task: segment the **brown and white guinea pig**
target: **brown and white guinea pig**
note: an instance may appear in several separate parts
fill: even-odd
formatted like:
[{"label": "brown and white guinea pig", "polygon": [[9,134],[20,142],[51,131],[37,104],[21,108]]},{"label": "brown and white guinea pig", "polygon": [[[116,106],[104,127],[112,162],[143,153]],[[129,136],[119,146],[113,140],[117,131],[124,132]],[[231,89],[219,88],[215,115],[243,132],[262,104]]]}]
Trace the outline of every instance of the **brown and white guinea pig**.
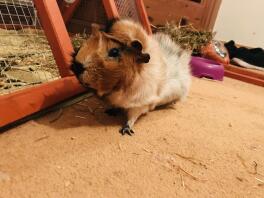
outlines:
[{"label": "brown and white guinea pig", "polygon": [[124,109],[127,114],[127,121],[120,131],[123,135],[134,133],[132,128],[137,119],[142,115],[154,109],[158,106],[168,104],[186,97],[190,86],[191,78],[189,65],[190,59],[190,53],[182,49],[173,42],[168,35],[160,33],[152,35],[148,35],[141,25],[127,19],[115,20],[107,31],[100,31],[97,25],[92,25],[92,34],[79,50],[73,58],[73,62],[71,68],[81,83],[86,86],[95,90],[98,96],[103,97],[114,107]]}]

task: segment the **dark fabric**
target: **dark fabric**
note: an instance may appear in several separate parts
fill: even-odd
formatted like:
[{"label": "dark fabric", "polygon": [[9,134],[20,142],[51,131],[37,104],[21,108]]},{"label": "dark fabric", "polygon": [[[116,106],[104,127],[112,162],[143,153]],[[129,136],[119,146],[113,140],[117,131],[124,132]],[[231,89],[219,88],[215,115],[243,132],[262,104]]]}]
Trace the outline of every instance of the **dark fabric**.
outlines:
[{"label": "dark fabric", "polygon": [[264,50],[261,48],[256,48],[250,49],[243,47],[236,47],[235,42],[232,40],[226,43],[225,42],[225,47],[226,47],[229,53],[230,59],[234,58],[238,58],[252,65],[258,66],[264,68]]}]

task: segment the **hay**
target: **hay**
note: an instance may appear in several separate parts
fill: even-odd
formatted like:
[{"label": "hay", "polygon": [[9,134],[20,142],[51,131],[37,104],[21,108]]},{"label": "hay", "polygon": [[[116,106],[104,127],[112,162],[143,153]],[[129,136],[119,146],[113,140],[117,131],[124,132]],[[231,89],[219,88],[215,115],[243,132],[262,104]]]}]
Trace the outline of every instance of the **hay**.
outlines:
[{"label": "hay", "polygon": [[26,87],[45,82],[59,78],[59,73],[49,45],[44,34],[43,30],[33,29],[28,28],[21,30],[12,30],[0,29],[0,94],[8,93],[19,88]]},{"label": "hay", "polygon": [[169,22],[164,25],[166,26],[158,27],[154,27],[158,32],[162,32],[167,34],[170,35],[173,40],[174,41],[184,49],[190,50],[198,54],[201,52],[201,48],[209,43],[213,40],[215,33],[208,31],[197,30],[192,24],[183,26],[177,24],[173,22]]},{"label": "hay", "polygon": [[71,36],[72,44],[75,51],[77,51],[81,46],[83,42],[87,39],[89,35],[84,33],[82,34],[75,34]]}]

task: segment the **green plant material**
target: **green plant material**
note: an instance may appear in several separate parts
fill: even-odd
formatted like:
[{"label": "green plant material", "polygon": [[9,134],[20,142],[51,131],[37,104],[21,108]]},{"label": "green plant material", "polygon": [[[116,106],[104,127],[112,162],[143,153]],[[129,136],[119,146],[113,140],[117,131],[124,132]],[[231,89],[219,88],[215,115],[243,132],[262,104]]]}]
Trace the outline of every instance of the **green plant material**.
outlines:
[{"label": "green plant material", "polygon": [[80,48],[83,42],[87,39],[88,35],[86,34],[76,34],[72,36],[71,39],[73,47],[75,51]]},{"label": "green plant material", "polygon": [[201,52],[201,48],[209,43],[213,40],[215,33],[208,31],[201,31],[196,29],[191,25],[184,25],[186,26],[177,25],[173,22],[171,22],[166,24],[162,27],[158,27],[157,30],[158,32],[162,32],[167,34],[170,35],[173,40],[174,41],[184,49],[190,50],[196,53],[200,53]]}]

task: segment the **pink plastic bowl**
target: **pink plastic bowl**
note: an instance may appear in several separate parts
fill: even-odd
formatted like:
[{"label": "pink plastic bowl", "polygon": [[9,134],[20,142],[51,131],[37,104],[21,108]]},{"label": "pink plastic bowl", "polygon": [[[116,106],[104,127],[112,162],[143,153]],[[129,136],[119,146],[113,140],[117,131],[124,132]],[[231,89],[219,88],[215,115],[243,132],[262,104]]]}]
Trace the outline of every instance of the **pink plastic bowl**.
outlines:
[{"label": "pink plastic bowl", "polygon": [[190,63],[191,65],[192,72],[193,76],[195,76],[199,78],[201,78],[203,77],[212,79],[222,81],[224,76],[224,66],[212,60],[206,59],[207,58],[197,57],[193,56]]}]

